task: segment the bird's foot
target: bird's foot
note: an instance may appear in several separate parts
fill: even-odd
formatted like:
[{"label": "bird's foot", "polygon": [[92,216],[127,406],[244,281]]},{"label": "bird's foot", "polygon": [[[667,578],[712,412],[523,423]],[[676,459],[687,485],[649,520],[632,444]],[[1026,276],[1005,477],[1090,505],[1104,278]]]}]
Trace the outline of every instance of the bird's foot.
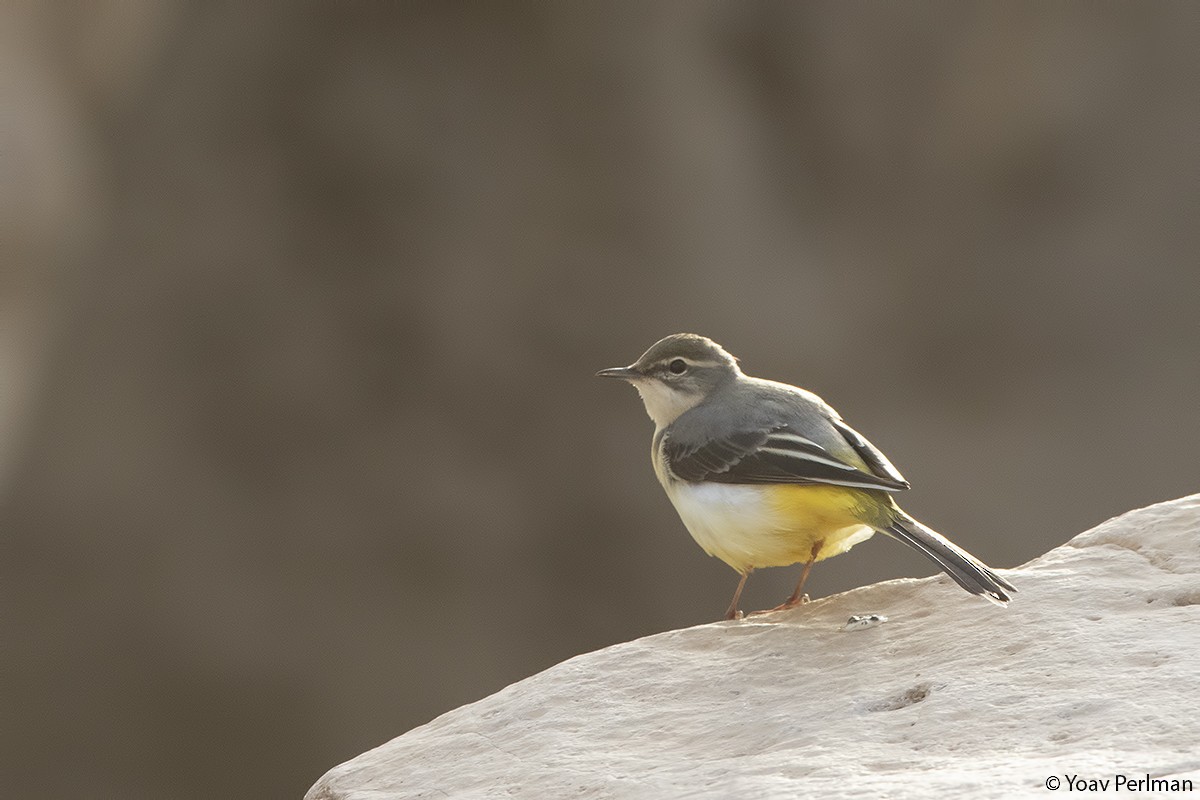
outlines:
[{"label": "bird's foot", "polygon": [[795,598],[790,598],[783,603],[773,608],[751,612],[749,615],[752,616],[788,610],[812,601],[807,593]]}]

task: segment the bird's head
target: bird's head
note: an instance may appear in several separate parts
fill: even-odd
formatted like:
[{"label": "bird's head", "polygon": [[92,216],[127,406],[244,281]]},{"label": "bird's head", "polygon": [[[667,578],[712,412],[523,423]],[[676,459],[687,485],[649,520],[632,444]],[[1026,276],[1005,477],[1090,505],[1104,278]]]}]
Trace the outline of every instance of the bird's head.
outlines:
[{"label": "bird's head", "polygon": [[598,376],[620,378],[633,384],[643,399],[647,412],[658,428],[666,427],[685,412],[696,406],[721,385],[741,374],[736,359],[712,339],[695,334],[681,333],[663,338],[652,346],[630,366],[604,369],[598,372]]}]

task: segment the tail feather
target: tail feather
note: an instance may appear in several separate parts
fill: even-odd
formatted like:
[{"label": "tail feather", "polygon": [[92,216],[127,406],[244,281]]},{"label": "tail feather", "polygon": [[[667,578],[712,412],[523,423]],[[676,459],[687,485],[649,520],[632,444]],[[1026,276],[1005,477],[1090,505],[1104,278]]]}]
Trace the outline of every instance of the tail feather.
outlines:
[{"label": "tail feather", "polygon": [[881,532],[918,550],[934,562],[963,588],[970,592],[1003,606],[1007,604],[1016,590],[1014,586],[976,558],[941,535],[906,514],[901,513],[885,528],[880,529]]}]

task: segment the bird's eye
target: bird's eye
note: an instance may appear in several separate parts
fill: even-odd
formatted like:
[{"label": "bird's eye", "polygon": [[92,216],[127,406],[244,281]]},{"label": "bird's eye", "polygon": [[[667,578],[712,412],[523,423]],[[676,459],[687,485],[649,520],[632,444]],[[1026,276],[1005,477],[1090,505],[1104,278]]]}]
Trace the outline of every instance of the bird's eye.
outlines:
[{"label": "bird's eye", "polygon": [[676,359],[669,363],[668,370],[675,375],[680,375],[687,371],[687,363],[681,359]]}]

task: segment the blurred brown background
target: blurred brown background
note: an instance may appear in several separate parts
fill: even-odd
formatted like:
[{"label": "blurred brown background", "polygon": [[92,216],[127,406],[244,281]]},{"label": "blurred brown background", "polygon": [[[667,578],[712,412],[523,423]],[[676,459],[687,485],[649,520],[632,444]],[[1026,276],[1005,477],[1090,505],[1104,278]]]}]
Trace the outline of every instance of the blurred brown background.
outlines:
[{"label": "blurred brown background", "polygon": [[[16,797],[297,797],[329,766],[580,651],[719,617],[736,577],[692,543],[655,481],[647,459],[651,427],[633,390],[591,377],[597,368],[627,363],[663,334],[690,329],[724,342],[749,372],[813,388],[886,451],[914,484],[905,507],[995,566],[1015,566],[1118,512],[1199,489],[1200,307],[1200,22],[1195,4],[576,3],[292,5],[127,2],[5,5],[0,14],[2,271],[0,275],[0,573],[4,642],[0,681],[4,793]],[[814,571],[813,594],[934,570],[895,543],[877,539]],[[772,570],[749,582],[747,607],[775,604],[790,590],[795,571]]]}]

